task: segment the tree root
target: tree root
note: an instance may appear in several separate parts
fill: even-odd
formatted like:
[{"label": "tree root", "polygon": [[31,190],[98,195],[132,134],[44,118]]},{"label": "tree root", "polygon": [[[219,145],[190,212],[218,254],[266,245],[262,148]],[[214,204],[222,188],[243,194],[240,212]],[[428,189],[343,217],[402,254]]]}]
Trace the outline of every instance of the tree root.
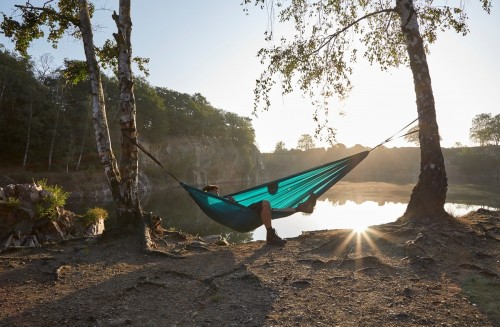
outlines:
[{"label": "tree root", "polygon": [[208,291],[216,291],[219,287],[216,282],[216,279],[229,275],[230,275],[237,271],[246,269],[245,265],[240,265],[230,270],[223,272],[219,274],[216,274],[202,280],[203,283],[208,285]]},{"label": "tree root", "polygon": [[135,290],[139,292],[141,292],[141,290],[139,288],[140,286],[145,285],[150,285],[155,286],[161,288],[166,288],[169,286],[165,283],[163,283],[155,281],[150,280],[147,276],[145,279],[146,280],[142,280],[133,285],[126,288],[125,289],[123,293],[128,291]]},{"label": "tree root", "polygon": [[0,254],[11,252],[12,252],[23,249],[32,249],[32,247],[16,246],[10,246],[6,248],[0,250]]},{"label": "tree root", "polygon": [[17,261],[27,261],[44,260],[56,260],[56,258],[51,256],[46,256],[38,258],[26,257],[22,256],[24,257],[0,257],[0,260]]},{"label": "tree root", "polygon": [[143,252],[147,254],[154,255],[162,257],[165,257],[173,259],[183,259],[188,257],[190,256],[184,255],[180,255],[174,254],[159,250],[149,248],[147,249],[143,249]]},{"label": "tree root", "polygon": [[55,280],[57,281],[61,280],[62,276],[64,270],[69,269],[71,269],[71,266],[67,265],[61,265],[60,267],[56,268],[54,272],[55,276]]}]

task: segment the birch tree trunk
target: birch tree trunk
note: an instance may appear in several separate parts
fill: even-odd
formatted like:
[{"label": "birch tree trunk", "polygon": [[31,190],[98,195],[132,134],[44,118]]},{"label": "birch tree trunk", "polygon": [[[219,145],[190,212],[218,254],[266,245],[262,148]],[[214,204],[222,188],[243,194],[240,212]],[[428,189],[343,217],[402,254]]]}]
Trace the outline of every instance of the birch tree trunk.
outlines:
[{"label": "birch tree trunk", "polygon": [[88,114],[87,113],[87,118],[85,121],[84,131],[83,134],[82,139],[82,143],[80,147],[80,150],[78,159],[76,167],[76,171],[78,171],[80,166],[84,150],[86,138],[90,116],[91,110],[87,110]]},{"label": "birch tree trunk", "polygon": [[2,85],[0,95],[0,102],[2,101],[4,93],[6,86],[6,81],[7,77],[5,75]]},{"label": "birch tree trunk", "polygon": [[130,12],[131,0],[120,0],[119,5],[119,14],[113,13],[113,18],[117,26],[118,32],[113,34],[118,46],[118,75],[120,91],[120,100],[119,104],[121,132],[122,133],[121,146],[122,155],[120,165],[122,176],[121,192],[124,198],[124,206],[120,208],[122,217],[128,217],[131,223],[142,227],[142,239],[144,248],[150,248],[151,244],[149,225],[145,222],[140,203],[138,193],[138,149],[132,141],[137,142],[136,115],[136,107],[133,86],[133,77],[131,65],[132,55],[131,35],[132,27]]},{"label": "birch tree trunk", "polygon": [[[104,169],[108,184],[110,188],[114,204],[116,208],[122,207],[122,200],[120,192],[120,174],[114,154],[111,146],[111,142],[106,114],[105,105],[104,94],[102,86],[100,71],[96,57],[87,0],[79,0],[79,9],[80,31],[82,35],[82,39],[88,68],[90,77],[92,106],[92,118],[97,146],[97,151],[102,165]],[[118,220],[120,220],[120,212],[118,211]]]},{"label": "birch tree trunk", "polygon": [[56,112],[56,117],[54,126],[54,130],[52,136],[50,148],[49,150],[48,167],[49,171],[51,169],[52,161],[53,150],[55,141],[55,138],[57,133],[58,123],[60,112],[60,105],[58,105],[58,101],[57,101],[59,97],[57,85],[56,87],[56,101],[55,101],[57,109]]},{"label": "birch tree trunk", "polygon": [[106,114],[104,96],[100,75],[100,71],[95,54],[87,0],[79,0],[80,10],[80,28],[82,35],[91,84],[93,121],[98,152],[110,187],[117,214],[119,226],[122,230],[130,226],[141,227],[143,232],[141,236],[144,248],[150,250],[152,244],[148,225],[144,219],[138,195],[138,150],[131,141],[137,139],[136,122],[136,111],[131,66],[131,46],[130,39],[132,23],[130,17],[130,0],[120,0],[119,8],[119,15],[112,14],[118,28],[118,33],[114,34],[119,49],[118,68],[120,87],[120,121],[122,136],[121,146],[122,156],[120,163],[120,171],[112,150]]},{"label": "birch tree trunk", "polygon": [[[26,165],[29,149],[30,141],[31,127],[33,112],[32,92],[32,88],[30,88],[29,96],[30,98],[30,112],[28,124],[28,129],[27,136],[26,147],[23,162],[23,167],[27,166]],[[1,101],[1,96],[0,99]]]},{"label": "birch tree trunk", "polygon": [[420,173],[418,181],[412,192],[411,197],[404,216],[408,219],[418,221],[441,216],[446,214],[444,207],[447,190],[447,179],[443,156],[441,149],[431,80],[423,43],[420,33],[416,14],[412,0],[396,0],[396,9],[400,17],[402,30],[405,36],[410,64],[413,76],[419,122],[419,137],[421,153]]}]

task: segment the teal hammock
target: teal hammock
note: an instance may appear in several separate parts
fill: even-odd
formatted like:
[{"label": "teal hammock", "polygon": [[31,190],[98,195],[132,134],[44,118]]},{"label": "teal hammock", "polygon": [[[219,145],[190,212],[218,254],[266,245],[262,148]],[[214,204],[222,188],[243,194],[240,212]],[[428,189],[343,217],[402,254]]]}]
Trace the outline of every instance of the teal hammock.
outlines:
[{"label": "teal hammock", "polygon": [[[289,176],[234,193],[223,196],[218,196],[181,182],[180,183],[206,215],[217,222],[239,232],[250,232],[263,224],[258,213],[248,206],[254,203],[264,200],[270,201],[272,211],[272,219],[282,218],[295,213],[285,209],[295,208],[312,194],[318,197],[322,195],[361,162],[368,155],[369,151],[366,151],[335,161]],[[231,196],[236,202],[226,199]]]},{"label": "teal hammock", "polygon": [[[263,224],[259,214],[249,207],[251,204],[265,200],[269,201],[272,209],[272,220],[289,216],[296,212],[288,209],[295,208],[301,203],[306,201],[311,194],[317,198],[323,194],[366,158],[369,153],[376,148],[392,140],[396,135],[415,122],[417,118],[390,137],[372,149],[325,164],[279,179],[244,190],[224,196],[218,196],[179,181],[173,174],[166,170],[169,175],[177,181],[189,194],[195,202],[206,215],[217,222],[239,232],[250,232]],[[128,139],[161,167],[164,168],[162,164],[134,139]],[[398,137],[402,137],[419,131],[416,129]],[[230,200],[225,197],[232,197],[236,202]]]}]

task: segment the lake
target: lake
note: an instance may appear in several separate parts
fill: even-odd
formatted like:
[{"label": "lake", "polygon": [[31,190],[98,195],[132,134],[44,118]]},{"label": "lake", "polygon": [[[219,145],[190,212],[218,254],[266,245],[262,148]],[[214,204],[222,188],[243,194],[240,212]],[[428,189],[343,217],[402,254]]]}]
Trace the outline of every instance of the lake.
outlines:
[{"label": "lake", "polygon": [[[352,229],[361,230],[371,225],[376,225],[394,221],[404,213],[414,184],[393,184],[377,182],[364,182],[360,183],[340,182],[319,198],[314,213],[310,214],[297,213],[291,216],[281,219],[273,220],[273,225],[281,237],[289,238],[298,236],[304,231],[309,231],[331,229]],[[204,236],[218,234],[224,234],[232,242],[244,242],[254,240],[264,240],[266,233],[263,225],[251,233],[237,233],[215,222],[209,218],[197,207],[184,189],[181,186],[166,190],[159,194],[142,199],[142,205],[145,211],[151,211],[162,217],[164,228],[173,227],[189,233]],[[500,183],[493,183],[486,185],[462,184],[449,184],[445,210],[456,217],[481,208],[496,210],[500,208]],[[247,186],[229,184],[220,185],[222,194],[232,193]],[[79,212],[83,210],[75,210],[79,203],[70,203],[70,209]],[[100,204],[108,209],[112,215],[112,209],[108,206]]]}]

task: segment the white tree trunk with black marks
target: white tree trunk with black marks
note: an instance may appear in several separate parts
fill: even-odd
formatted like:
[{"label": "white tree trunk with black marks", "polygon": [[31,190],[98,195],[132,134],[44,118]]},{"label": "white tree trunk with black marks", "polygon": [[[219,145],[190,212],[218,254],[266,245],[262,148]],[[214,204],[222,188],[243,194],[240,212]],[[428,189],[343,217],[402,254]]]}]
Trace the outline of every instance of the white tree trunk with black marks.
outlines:
[{"label": "white tree trunk with black marks", "polygon": [[138,149],[133,142],[137,142],[136,113],[136,107],[133,86],[133,77],[131,65],[132,55],[131,35],[132,27],[130,12],[131,0],[120,0],[119,5],[119,14],[113,13],[113,18],[116,24],[118,32],[113,34],[118,46],[118,76],[120,88],[120,103],[119,101],[121,133],[122,134],[121,145],[122,155],[120,165],[122,176],[121,192],[124,198],[124,206],[122,209],[122,216],[127,217],[133,225],[142,227],[142,239],[144,248],[150,248],[151,244],[150,233],[148,223],[144,221],[144,218],[140,204],[138,192]]},{"label": "white tree trunk with black marks", "polygon": [[132,24],[130,17],[130,0],[120,0],[119,7],[119,15],[112,14],[118,28],[118,33],[114,34],[119,49],[118,66],[118,71],[120,86],[120,122],[122,135],[121,148],[121,159],[119,167],[113,153],[106,115],[104,96],[99,68],[95,53],[87,0],[79,0],[80,10],[80,26],[90,77],[92,93],[92,114],[98,153],[110,187],[117,214],[119,227],[126,228],[130,226],[143,227],[141,237],[145,248],[150,249],[151,243],[149,229],[143,219],[143,215],[138,196],[138,150],[130,140],[136,141],[137,137],[136,124],[136,113],[131,66],[131,48],[130,37]]},{"label": "white tree trunk with black marks", "polygon": [[[76,171],[78,171],[80,166],[82,157],[83,155],[85,144],[89,121],[91,112],[93,112],[91,110],[87,110],[88,113],[87,116],[85,123],[85,125],[82,138],[82,143],[80,147],[80,150],[78,159],[76,167]],[[91,100],[90,103],[91,105]]]},{"label": "white tree trunk with black marks", "polygon": [[93,36],[87,0],[79,0],[79,9],[80,29],[90,78],[91,88],[92,110],[92,117],[98,153],[101,163],[104,168],[105,173],[112,195],[115,206],[120,208],[122,200],[119,190],[120,182],[120,174],[114,154],[112,149],[106,113],[104,94],[101,81],[100,70],[96,57],[94,46]]},{"label": "white tree trunk with black marks", "polygon": [[430,75],[423,43],[420,33],[415,9],[412,0],[396,0],[396,9],[401,21],[401,26],[405,37],[410,64],[413,76],[419,122],[419,137],[421,153],[421,159],[419,180],[413,190],[405,215],[409,219],[419,220],[438,217],[446,213],[444,209],[447,190],[447,179],[443,156],[441,149],[436,114],[435,105]]},{"label": "white tree trunk with black marks", "polygon": [[56,106],[56,117],[54,125],[54,128],[52,136],[51,143],[49,151],[48,164],[48,169],[50,170],[52,166],[52,159],[54,146],[55,140],[57,133],[60,111],[60,106],[58,103],[59,95],[58,90],[59,90],[57,86],[56,87],[56,102],[55,100]]},{"label": "white tree trunk with black marks", "polygon": [[[28,124],[27,139],[26,143],[26,147],[24,156],[23,161],[23,167],[27,166],[26,165],[27,160],[29,151],[30,141],[31,131],[31,127],[33,112],[32,92],[32,88],[30,88],[29,96],[30,102],[30,112]],[[0,99],[1,101],[1,97]]]}]

